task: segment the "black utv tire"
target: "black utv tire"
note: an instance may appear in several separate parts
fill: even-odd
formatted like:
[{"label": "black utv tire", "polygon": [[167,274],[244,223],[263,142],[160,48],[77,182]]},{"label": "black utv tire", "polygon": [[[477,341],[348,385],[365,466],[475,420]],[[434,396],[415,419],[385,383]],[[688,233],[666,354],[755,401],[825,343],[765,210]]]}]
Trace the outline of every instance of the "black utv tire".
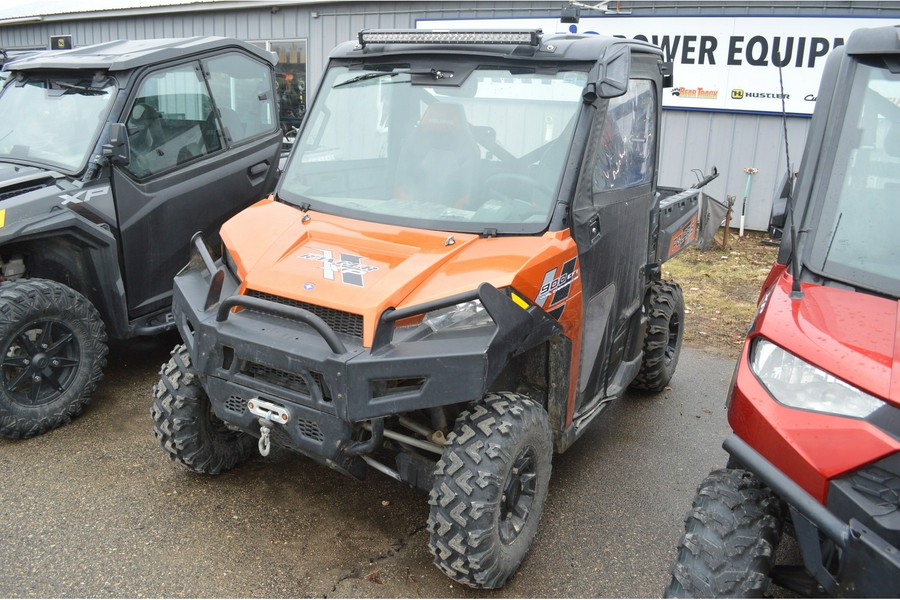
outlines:
[{"label": "black utv tire", "polygon": [[164,451],[175,461],[195,472],[203,474],[219,474],[238,466],[251,456],[256,446],[256,440],[248,434],[230,429],[214,414],[208,397],[193,369],[188,351],[184,345],[178,345],[172,350],[170,361],[161,368],[159,381],[153,388],[154,400],[151,412],[154,433]]},{"label": "black utv tire", "polygon": [[652,284],[649,293],[649,323],[643,347],[643,357],[638,375],[631,384],[631,388],[652,392],[658,392],[663,390],[674,375],[681,349],[684,331],[685,308],[682,290],[676,282],[660,281]]},{"label": "black utv tire", "polygon": [[685,531],[679,543],[677,558],[671,569],[672,579],[664,594],[665,598],[761,598],[767,591],[783,524],[783,506],[780,500],[757,478],[749,472],[738,469],[721,469],[711,473],[701,484],[685,521]]},{"label": "black utv tire", "polygon": [[0,409],[0,435],[10,438],[19,439],[35,436],[68,423],[82,412],[103,375],[107,352],[105,326],[96,309],[84,296],[63,284],[48,280],[32,279],[3,283],[0,287]]},{"label": "black utv tire", "polygon": [[430,511],[428,520],[429,544],[436,565],[452,579],[475,588],[497,588],[503,586],[519,567],[529,549],[537,530],[549,486],[552,455],[552,437],[547,414],[543,408],[526,396],[512,393],[487,394],[473,409],[460,414],[435,469],[433,487],[429,497]]}]

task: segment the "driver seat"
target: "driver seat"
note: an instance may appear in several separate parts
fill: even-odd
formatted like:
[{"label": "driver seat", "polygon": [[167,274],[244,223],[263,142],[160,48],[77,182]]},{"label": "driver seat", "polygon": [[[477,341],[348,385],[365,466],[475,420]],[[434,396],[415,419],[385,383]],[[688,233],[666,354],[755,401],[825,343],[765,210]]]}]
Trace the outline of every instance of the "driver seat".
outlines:
[{"label": "driver seat", "polygon": [[461,105],[450,103],[436,103],[429,106],[401,150],[398,171],[396,197],[462,208],[469,202],[475,187],[476,170],[481,157],[481,149],[476,141]]}]

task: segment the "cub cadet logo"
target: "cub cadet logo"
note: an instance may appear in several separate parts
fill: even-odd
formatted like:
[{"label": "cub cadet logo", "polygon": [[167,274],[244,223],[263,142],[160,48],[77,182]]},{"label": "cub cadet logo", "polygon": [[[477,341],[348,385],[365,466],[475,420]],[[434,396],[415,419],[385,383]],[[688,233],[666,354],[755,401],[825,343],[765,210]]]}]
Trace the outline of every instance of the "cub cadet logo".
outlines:
[{"label": "cub cadet logo", "polygon": [[682,88],[674,88],[671,93],[673,96],[677,96],[683,98],[690,98],[714,100],[718,98],[718,90],[710,90],[702,88],[698,88],[694,89],[681,87]]},{"label": "cub cadet logo", "polygon": [[558,320],[561,316],[565,307],[565,301],[568,297],[572,284],[579,276],[576,257],[564,262],[559,276],[557,276],[558,269],[554,268],[546,272],[538,295],[535,300],[536,305],[543,308],[546,303],[549,314]]},{"label": "cub cadet logo", "polygon": [[321,254],[311,252],[300,255],[299,258],[318,262],[322,264],[323,276],[326,280],[335,280],[335,273],[341,273],[341,279],[344,284],[364,287],[364,274],[376,271],[378,267],[362,264],[363,257],[342,252],[339,259],[334,258],[332,251],[312,248]]},{"label": "cub cadet logo", "polygon": [[110,186],[103,186],[79,191],[73,194],[63,194],[59,196],[63,201],[60,205],[79,204],[89,202],[92,198],[107,195],[110,189]]}]

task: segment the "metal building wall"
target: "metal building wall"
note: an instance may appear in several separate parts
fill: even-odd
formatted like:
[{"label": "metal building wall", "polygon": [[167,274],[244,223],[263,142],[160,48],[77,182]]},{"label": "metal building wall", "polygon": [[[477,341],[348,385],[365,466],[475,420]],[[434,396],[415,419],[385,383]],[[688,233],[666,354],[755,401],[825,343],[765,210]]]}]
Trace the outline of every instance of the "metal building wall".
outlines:
[{"label": "metal building wall", "polygon": [[[557,16],[564,0],[551,2],[505,1],[448,2],[345,2],[299,3],[293,6],[187,12],[174,9],[145,10],[141,15],[100,17],[88,20],[59,21],[0,26],[0,48],[45,47],[51,35],[70,34],[78,46],[118,39],[138,39],[208,35],[231,36],[246,40],[307,39],[308,80],[311,90],[319,80],[330,49],[342,41],[353,39],[360,28],[413,28],[417,19]],[[718,198],[735,195],[739,211],[747,180],[744,167],[757,167],[760,173],[754,176],[746,211],[748,229],[765,230],[772,199],[786,170],[783,128],[781,117],[751,114],[666,110],[663,119],[660,184],[671,186],[690,186],[696,179],[692,169],[707,171],[715,164],[722,175],[707,188],[708,193]],[[685,0],[622,2],[634,15],[818,16],[887,17],[900,18],[900,1],[758,1],[752,0],[713,2]],[[795,169],[799,164],[810,120],[793,116],[787,121],[789,154]]]}]

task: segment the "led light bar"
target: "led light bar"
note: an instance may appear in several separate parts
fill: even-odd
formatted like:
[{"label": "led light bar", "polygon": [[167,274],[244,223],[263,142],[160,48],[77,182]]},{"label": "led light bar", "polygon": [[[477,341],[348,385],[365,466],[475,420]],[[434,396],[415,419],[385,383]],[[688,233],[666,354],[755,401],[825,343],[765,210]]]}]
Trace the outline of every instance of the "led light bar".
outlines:
[{"label": "led light bar", "polygon": [[368,44],[524,44],[538,47],[543,32],[539,30],[361,30],[358,35],[359,45],[363,47]]}]

